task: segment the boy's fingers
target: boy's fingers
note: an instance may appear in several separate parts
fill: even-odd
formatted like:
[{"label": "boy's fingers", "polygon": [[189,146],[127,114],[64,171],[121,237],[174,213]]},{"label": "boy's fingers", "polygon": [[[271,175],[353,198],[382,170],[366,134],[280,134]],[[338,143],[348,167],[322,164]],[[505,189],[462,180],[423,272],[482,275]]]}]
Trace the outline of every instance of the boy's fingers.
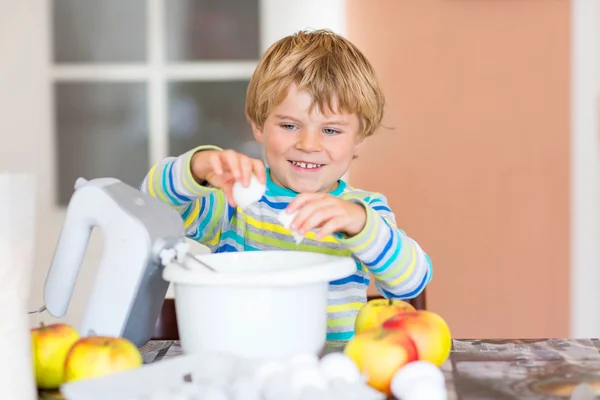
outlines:
[{"label": "boy's fingers", "polygon": [[262,161],[258,159],[253,159],[252,162],[252,168],[255,175],[260,183],[265,184],[266,184],[266,176],[265,167]]},{"label": "boy's fingers", "polygon": [[[304,204],[299,210],[292,224],[292,228],[302,231],[308,231],[314,227],[319,222],[314,222],[315,218],[322,218],[321,211],[325,208],[330,208],[336,206],[326,198],[316,198],[315,200]],[[313,222],[307,223],[310,219]]]},{"label": "boy's fingers", "polygon": [[292,200],[286,208],[286,212],[292,213],[299,209],[303,207],[308,203],[321,198],[325,195],[318,193],[301,193]]},{"label": "boy's fingers", "polygon": [[222,159],[224,159],[225,163],[232,174],[235,180],[239,180],[241,178],[239,158],[239,154],[233,151],[227,150],[222,152]]},{"label": "boy's fingers", "polygon": [[222,190],[225,195],[228,202],[232,207],[236,207],[236,205],[235,201],[233,197],[232,189],[233,185],[230,183],[226,183],[228,184],[223,185]]},{"label": "boy's fingers", "polygon": [[339,215],[339,208],[332,204],[323,204],[319,209],[314,210],[308,215],[306,217],[303,223],[299,224],[297,229],[301,234],[305,234],[315,228],[320,226]]},{"label": "boy's fingers", "polygon": [[220,157],[220,154],[212,154],[209,158],[209,163],[215,175],[221,175],[223,172],[223,168]]},{"label": "boy's fingers", "polygon": [[315,236],[316,240],[321,240],[327,236],[331,235],[335,232],[340,231],[343,227],[343,218],[340,216],[331,219],[324,224],[322,226]]},{"label": "boy's fingers", "polygon": [[249,187],[250,177],[252,173],[252,166],[251,162],[249,158],[244,156],[242,156],[237,160],[239,160],[241,173],[242,182],[244,187]]}]

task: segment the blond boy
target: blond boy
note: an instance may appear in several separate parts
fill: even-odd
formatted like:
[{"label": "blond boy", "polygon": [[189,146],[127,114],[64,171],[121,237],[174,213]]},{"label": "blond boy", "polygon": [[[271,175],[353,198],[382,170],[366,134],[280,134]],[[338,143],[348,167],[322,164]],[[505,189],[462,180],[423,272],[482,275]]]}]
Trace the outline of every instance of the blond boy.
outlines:
[{"label": "blond boy", "polygon": [[[417,243],[396,226],[396,219],[382,194],[350,187],[342,179],[367,138],[379,127],[383,116],[384,99],[371,65],[361,52],[349,41],[327,30],[303,31],[279,40],[266,51],[253,74],[247,91],[246,113],[256,140],[263,145],[267,168],[261,161],[232,150],[223,150],[214,146],[199,146],[177,157],[170,157],[153,166],[139,189],[169,204],[181,213],[189,237],[206,245],[214,252],[284,249],[310,251],[353,257],[358,268],[352,276],[330,283],[327,340],[348,340],[354,335],[354,322],[358,309],[366,302],[366,290],[372,276],[379,292],[387,298],[414,298],[421,292],[433,276],[430,260]],[[242,212],[233,201],[232,186],[237,179],[248,185],[252,173],[268,187],[261,201]],[[291,232],[277,223],[277,214],[283,210],[299,212],[290,228],[306,236],[298,248]]]}]

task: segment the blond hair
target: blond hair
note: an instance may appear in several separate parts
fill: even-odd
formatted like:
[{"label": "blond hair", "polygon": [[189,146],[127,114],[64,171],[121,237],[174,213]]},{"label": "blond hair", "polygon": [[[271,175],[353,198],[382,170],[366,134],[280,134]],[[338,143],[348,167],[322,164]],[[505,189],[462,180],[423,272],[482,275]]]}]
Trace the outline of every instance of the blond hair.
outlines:
[{"label": "blond hair", "polygon": [[[357,115],[361,123],[361,137],[371,136],[381,123],[385,100],[371,64],[354,44],[329,30],[301,31],[281,39],[269,47],[259,62],[248,85],[245,110],[247,118],[262,128],[270,111],[284,100],[291,85],[296,83],[298,90],[308,92],[313,99],[311,110],[316,106],[323,113],[339,111]],[[333,110],[332,103],[337,98],[339,110]]]}]

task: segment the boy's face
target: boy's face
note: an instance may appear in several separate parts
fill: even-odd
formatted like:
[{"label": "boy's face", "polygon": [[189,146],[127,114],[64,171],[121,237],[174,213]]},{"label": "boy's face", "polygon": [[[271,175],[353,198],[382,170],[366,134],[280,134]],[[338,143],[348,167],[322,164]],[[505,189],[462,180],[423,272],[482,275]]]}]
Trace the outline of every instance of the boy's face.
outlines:
[{"label": "boy's face", "polygon": [[[296,85],[291,85],[285,100],[271,111],[262,128],[252,124],[254,135],[258,142],[263,144],[266,160],[271,169],[271,177],[275,183],[299,193],[304,192],[329,192],[337,186],[337,182],[347,171],[354,156],[362,143],[358,136],[360,125],[358,117],[353,114],[322,114],[316,106],[309,114],[312,99],[309,93],[297,91]],[[332,108],[336,110],[338,106],[334,103]]]}]

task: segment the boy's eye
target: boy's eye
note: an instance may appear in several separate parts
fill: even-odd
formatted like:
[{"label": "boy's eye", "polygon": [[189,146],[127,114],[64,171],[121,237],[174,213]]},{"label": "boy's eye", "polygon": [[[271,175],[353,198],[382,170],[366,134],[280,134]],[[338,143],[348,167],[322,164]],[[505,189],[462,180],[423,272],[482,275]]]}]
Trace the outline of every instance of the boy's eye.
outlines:
[{"label": "boy's eye", "polygon": [[331,128],[326,128],[322,131],[327,135],[334,135],[339,133],[339,131]]},{"label": "boy's eye", "polygon": [[283,129],[290,130],[295,130],[297,128],[296,125],[290,124],[282,124],[280,125]]}]

